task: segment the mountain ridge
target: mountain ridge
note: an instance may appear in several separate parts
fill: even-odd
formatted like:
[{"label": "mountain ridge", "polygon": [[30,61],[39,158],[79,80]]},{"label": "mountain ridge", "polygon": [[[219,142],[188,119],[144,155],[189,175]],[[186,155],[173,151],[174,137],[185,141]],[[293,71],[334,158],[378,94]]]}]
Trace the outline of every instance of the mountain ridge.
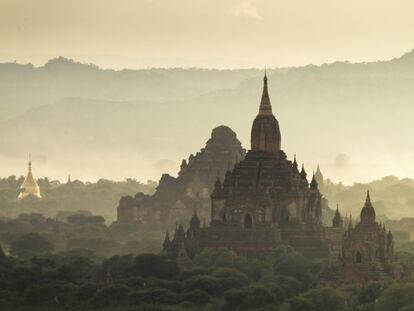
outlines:
[{"label": "mountain ridge", "polygon": [[[176,164],[192,150],[198,150],[214,126],[225,124],[235,131],[248,149],[251,122],[256,114],[262,87],[263,70],[223,72],[216,71],[193,75],[194,71],[178,70],[179,76],[174,71],[163,70],[169,74],[160,80],[143,78],[141,85],[134,80],[117,80],[112,84],[101,78],[76,79],[77,75],[58,77],[58,81],[48,84],[54,75],[45,80],[34,75],[29,78],[24,74],[19,75],[25,84],[18,79],[5,81],[11,86],[9,93],[1,91],[5,84],[0,84],[0,109],[13,109],[15,101],[24,103],[19,109],[0,121],[0,160],[9,162],[22,161],[30,151],[44,160],[44,170],[53,169],[60,177],[63,173],[60,165],[88,179],[101,175],[110,179],[143,175],[143,179],[158,179],[161,172],[154,169],[155,162],[167,159]],[[311,168],[318,162],[324,165],[332,178],[348,181],[366,180],[392,174],[402,177],[414,174],[414,155],[405,140],[413,134],[411,115],[414,96],[414,72],[411,51],[404,61],[392,61],[364,64],[335,63],[328,66],[309,66],[296,69],[268,71],[270,94],[274,112],[281,125],[283,147],[290,157],[296,152]],[[0,168],[0,173],[9,174],[19,169],[15,164]],[[111,170],[97,159],[117,162]],[[74,159],[72,163],[67,162],[69,153]],[[172,165],[169,173],[174,173],[177,166]],[[343,159],[350,159],[343,168]],[[131,171],[130,165],[138,167]]]}]

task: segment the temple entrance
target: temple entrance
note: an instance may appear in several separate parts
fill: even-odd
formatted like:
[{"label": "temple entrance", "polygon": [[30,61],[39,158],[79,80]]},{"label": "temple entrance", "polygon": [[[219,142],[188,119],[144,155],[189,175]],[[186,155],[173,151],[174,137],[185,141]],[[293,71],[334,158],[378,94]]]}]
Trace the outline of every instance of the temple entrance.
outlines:
[{"label": "temple entrance", "polygon": [[356,263],[358,263],[358,264],[362,262],[362,254],[358,251],[356,254]]},{"label": "temple entrance", "polygon": [[246,214],[244,218],[244,228],[247,229],[251,229],[253,225],[253,220],[251,215],[250,214]]},{"label": "temple entrance", "polygon": [[285,208],[283,208],[281,212],[279,222],[279,226],[283,227],[289,224],[290,218],[289,211]]}]

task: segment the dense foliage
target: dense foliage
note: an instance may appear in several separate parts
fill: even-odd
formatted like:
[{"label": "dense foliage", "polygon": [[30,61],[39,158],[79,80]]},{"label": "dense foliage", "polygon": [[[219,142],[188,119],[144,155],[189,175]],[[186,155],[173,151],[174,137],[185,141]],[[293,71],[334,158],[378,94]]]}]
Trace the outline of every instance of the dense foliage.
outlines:
[{"label": "dense foliage", "polygon": [[0,309],[11,308],[17,310],[89,310],[93,309],[116,310],[262,310],[289,311],[351,311],[355,310],[374,311],[403,311],[412,310],[414,303],[413,295],[414,283],[411,278],[392,283],[368,283],[361,286],[349,284],[336,287],[326,287],[319,279],[319,273],[324,263],[309,260],[285,246],[280,246],[269,258],[261,260],[239,257],[228,251],[202,251],[193,258],[193,269],[182,273],[175,262],[166,256],[153,254],[129,255],[117,255],[101,261],[94,261],[86,255],[76,254],[42,254],[26,259],[7,256],[2,252],[0,258]]},{"label": "dense foliage", "polygon": [[13,219],[0,219],[0,244],[6,252],[21,258],[26,258],[52,251],[56,253],[63,253],[72,252],[86,254],[101,259],[110,257],[116,254],[136,254],[152,252],[158,253],[161,249],[164,236],[166,229],[160,225],[141,225],[116,223],[109,225],[105,224],[105,219],[101,216],[95,216],[87,211],[77,211],[75,212],[59,212],[55,218],[48,218],[38,213],[22,214]]}]

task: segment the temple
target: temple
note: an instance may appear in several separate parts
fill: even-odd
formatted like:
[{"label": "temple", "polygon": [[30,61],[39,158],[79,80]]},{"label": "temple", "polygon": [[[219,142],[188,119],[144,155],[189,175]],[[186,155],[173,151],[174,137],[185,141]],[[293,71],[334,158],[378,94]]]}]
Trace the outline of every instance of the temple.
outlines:
[{"label": "temple", "polygon": [[40,199],[42,198],[40,191],[40,189],[36,181],[33,176],[32,171],[32,165],[31,160],[29,160],[28,167],[28,171],[27,175],[24,180],[22,186],[21,184],[20,191],[18,197],[19,200],[29,197],[32,197]]},{"label": "temple", "polygon": [[[344,232],[341,242],[341,251],[340,256],[323,275],[323,279],[328,283],[335,283],[352,282],[363,283],[370,280],[382,281],[388,278],[400,278],[400,268],[395,258],[394,251],[394,240],[391,231],[387,231],[385,227],[376,221],[376,213],[368,190],[365,202],[360,214],[360,221],[354,226],[352,220],[348,223],[348,227]],[[338,217],[334,217],[334,221],[338,224]]]},{"label": "temple", "polygon": [[[322,196],[318,188],[318,184],[314,175],[309,184],[303,164],[300,172],[296,158],[292,161],[288,160],[286,155],[281,146],[281,134],[278,122],[273,113],[268,90],[267,76],[265,74],[262,96],[258,113],[253,122],[251,133],[251,148],[242,161],[236,163],[232,169],[226,171],[223,181],[217,178],[211,196],[211,217],[210,226],[206,228],[191,225],[184,239],[195,239],[202,248],[227,248],[239,254],[250,256],[266,256],[279,244],[286,243],[309,257],[325,257],[329,255],[330,249],[330,243],[324,236],[324,229],[322,223]],[[175,241],[176,246],[182,241]]]},{"label": "temple", "polygon": [[226,171],[236,163],[244,158],[245,152],[237,138],[236,133],[226,126],[219,126],[212,130],[211,138],[207,141],[205,147],[195,154],[191,154],[187,160],[183,160],[177,177],[170,176],[169,174],[163,174],[154,195],[146,195],[142,193],[137,193],[134,197],[130,196],[122,197],[117,208],[117,223],[154,224],[174,224],[178,221],[189,220],[195,208],[204,218],[208,218],[210,194],[213,190],[214,182],[218,177],[223,178]]}]

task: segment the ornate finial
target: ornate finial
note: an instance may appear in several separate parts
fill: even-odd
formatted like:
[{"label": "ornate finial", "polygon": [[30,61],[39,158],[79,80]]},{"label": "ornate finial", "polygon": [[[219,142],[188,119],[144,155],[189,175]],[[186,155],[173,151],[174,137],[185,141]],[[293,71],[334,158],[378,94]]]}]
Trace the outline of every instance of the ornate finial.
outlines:
[{"label": "ornate finial", "polygon": [[29,153],[29,160],[28,164],[29,172],[31,172],[32,163],[31,160],[31,153]]},{"label": "ornate finial", "polygon": [[259,109],[259,115],[272,115],[272,109],[268,92],[268,85],[267,81],[268,81],[266,72],[265,71],[263,87],[263,91]]},{"label": "ornate finial", "polygon": [[366,202],[369,203],[371,202],[370,197],[370,193],[368,189],[367,191]]}]

